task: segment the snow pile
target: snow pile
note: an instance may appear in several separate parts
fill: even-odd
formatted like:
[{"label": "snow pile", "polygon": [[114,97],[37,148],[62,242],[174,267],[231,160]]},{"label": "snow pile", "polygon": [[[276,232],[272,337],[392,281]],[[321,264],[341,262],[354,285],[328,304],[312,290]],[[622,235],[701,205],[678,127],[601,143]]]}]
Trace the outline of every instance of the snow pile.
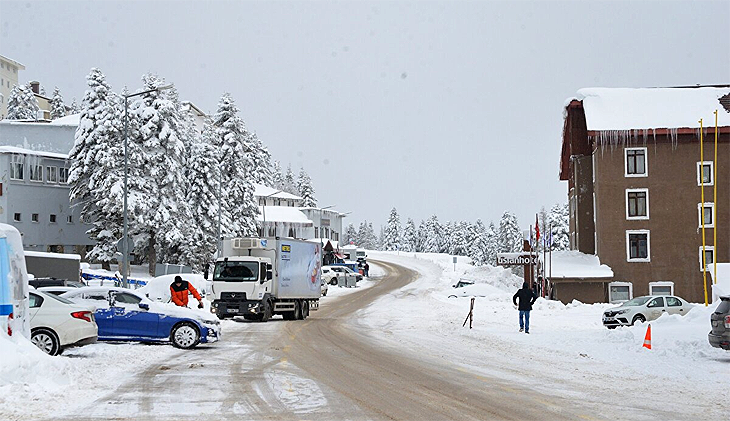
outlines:
[{"label": "snow pile", "polygon": [[[552,278],[612,278],[614,274],[611,268],[605,264],[601,264],[598,256],[585,254],[578,251],[554,251],[551,257],[545,256],[547,263],[546,270],[550,272]],[[542,263],[544,258],[541,254],[539,258]]]},{"label": "snow pile", "polygon": [[201,274],[169,274],[153,278],[148,280],[146,285],[136,290],[139,293],[148,296],[151,300],[167,302],[171,301],[170,287],[176,276],[181,276],[186,281],[192,284],[195,289],[203,296],[212,293],[211,288],[212,282],[207,280]]},{"label": "snow pile", "polygon": [[[717,263],[717,280],[713,280],[712,290],[713,298],[713,302],[718,300],[720,296],[730,296],[730,263]],[[708,265],[708,273],[714,273],[714,269],[712,265]]]},{"label": "snow pile", "polygon": [[45,394],[68,386],[71,382],[68,373],[70,367],[68,360],[51,357],[43,353],[25,337],[16,335],[11,338],[4,334],[0,334],[0,386],[0,408],[17,405],[18,392],[23,393],[29,393],[40,398]]}]

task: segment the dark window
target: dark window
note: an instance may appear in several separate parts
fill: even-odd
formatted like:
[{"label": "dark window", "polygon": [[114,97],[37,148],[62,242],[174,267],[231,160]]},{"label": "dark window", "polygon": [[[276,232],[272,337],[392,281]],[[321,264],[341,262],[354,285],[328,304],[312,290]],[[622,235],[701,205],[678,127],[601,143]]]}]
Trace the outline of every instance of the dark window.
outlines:
[{"label": "dark window", "polygon": [[664,307],[664,300],[662,297],[658,297],[654,299],[647,304],[647,307],[651,308],[656,307]]},{"label": "dark window", "polygon": [[667,306],[673,307],[680,306],[682,305],[681,301],[675,297],[667,297]]},{"label": "dark window", "polygon": [[64,184],[67,183],[68,179],[68,169],[66,168],[59,168],[59,182]]},{"label": "dark window", "polygon": [[41,165],[31,165],[30,168],[30,179],[31,181],[35,181],[42,182],[43,180],[43,166]]},{"label": "dark window", "polygon": [[138,304],[142,299],[134,295],[126,293],[116,293],[115,296],[115,301],[119,303],[134,304]]},{"label": "dark window", "polygon": [[35,223],[39,222],[39,214],[35,213],[33,213],[31,218],[32,222],[37,222]]},{"label": "dark window", "polygon": [[701,164],[701,183],[699,184],[713,184],[712,181],[712,165],[710,164]]},{"label": "dark window", "polygon": [[22,218],[21,217],[21,213],[14,213],[14,221],[17,222],[21,222]]},{"label": "dark window", "polygon": [[30,292],[29,301],[29,307],[32,308],[40,308],[44,300],[41,296],[31,293]]},{"label": "dark window", "polygon": [[55,214],[51,214],[50,217],[50,221],[51,223],[55,223],[57,222],[57,218]]},{"label": "dark window", "polygon": [[73,222],[73,217],[72,215],[68,215],[67,218],[67,223],[72,224]]},{"label": "dark window", "polygon": [[705,226],[711,226],[714,224],[713,217],[714,211],[713,213],[714,207],[715,206],[709,205],[703,205],[702,208],[704,212],[704,221],[701,219],[703,215],[700,215],[700,220],[699,222],[701,228],[703,221]]},{"label": "dark window", "polygon": [[634,234],[629,234],[629,255],[631,259],[644,259],[648,258],[648,234],[642,233],[638,233]]},{"label": "dark window", "polygon": [[628,192],[628,217],[638,217],[647,216],[647,193],[643,191],[641,192]]},{"label": "dark window", "polygon": [[641,175],[646,173],[645,164],[645,151],[642,149],[630,149],[626,151],[626,166],[627,164],[626,173],[631,174]]},{"label": "dark window", "polygon": [[10,178],[16,180],[24,180],[24,165],[22,160],[22,156],[16,159],[17,155],[12,156],[16,160],[13,162],[11,162],[10,170]]}]

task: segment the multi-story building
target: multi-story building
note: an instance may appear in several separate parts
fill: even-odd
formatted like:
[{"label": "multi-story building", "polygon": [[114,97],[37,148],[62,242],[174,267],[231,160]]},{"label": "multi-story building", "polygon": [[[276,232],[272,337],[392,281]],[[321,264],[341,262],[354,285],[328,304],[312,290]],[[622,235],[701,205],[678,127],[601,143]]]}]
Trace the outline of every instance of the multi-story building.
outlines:
[{"label": "multi-story building", "polygon": [[[705,263],[712,272],[712,262],[730,262],[730,86],[713,87],[630,89],[591,88],[578,90],[578,95],[566,103],[559,179],[567,181],[570,216],[571,248],[589,254],[594,254],[614,271],[613,282],[594,294],[593,301],[614,300],[614,295],[635,296],[656,293],[673,293],[695,302],[704,302],[705,287],[710,290],[711,276],[703,274]],[[717,162],[715,162],[715,113],[717,109]],[[703,120],[703,151],[700,147],[700,119]],[[706,247],[703,260],[703,224]]]},{"label": "multi-story building", "polygon": [[18,62],[4,56],[0,55],[0,120],[5,118],[7,114],[7,103],[11,92],[14,86],[18,85],[18,72],[21,70],[25,70],[25,66]]}]

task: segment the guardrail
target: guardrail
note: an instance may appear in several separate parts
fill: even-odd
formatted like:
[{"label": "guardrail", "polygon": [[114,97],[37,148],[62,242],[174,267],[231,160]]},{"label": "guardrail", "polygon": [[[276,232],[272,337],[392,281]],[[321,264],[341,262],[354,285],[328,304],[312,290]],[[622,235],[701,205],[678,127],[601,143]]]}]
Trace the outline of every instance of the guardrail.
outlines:
[{"label": "guardrail", "polygon": [[[82,279],[87,281],[92,280],[100,280],[100,286],[104,285],[105,281],[110,281],[115,286],[121,286],[121,279],[113,276],[100,275],[96,274],[84,273],[82,271]],[[128,280],[130,287],[138,288],[147,284],[147,281],[135,279],[128,278]]]}]

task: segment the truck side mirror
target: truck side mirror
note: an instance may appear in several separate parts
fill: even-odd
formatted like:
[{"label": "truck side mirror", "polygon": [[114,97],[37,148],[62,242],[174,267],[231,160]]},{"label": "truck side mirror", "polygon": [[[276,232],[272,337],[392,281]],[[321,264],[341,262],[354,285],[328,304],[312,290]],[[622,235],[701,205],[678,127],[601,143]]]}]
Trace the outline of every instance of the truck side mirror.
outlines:
[{"label": "truck side mirror", "polygon": [[272,271],[267,271],[267,280],[271,280],[273,279],[273,275]]}]

